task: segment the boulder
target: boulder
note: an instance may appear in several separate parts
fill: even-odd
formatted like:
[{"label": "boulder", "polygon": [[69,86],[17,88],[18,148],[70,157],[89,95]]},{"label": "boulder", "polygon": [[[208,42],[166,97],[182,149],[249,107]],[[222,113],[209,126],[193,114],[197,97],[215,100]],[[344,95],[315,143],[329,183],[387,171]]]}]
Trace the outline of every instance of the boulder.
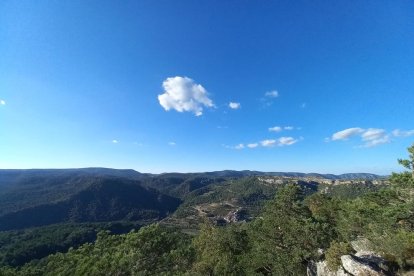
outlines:
[{"label": "boulder", "polygon": [[355,276],[385,276],[389,274],[384,271],[378,266],[368,262],[367,260],[360,258],[356,256],[348,255],[343,255],[345,256],[341,256],[341,260],[344,270]]}]

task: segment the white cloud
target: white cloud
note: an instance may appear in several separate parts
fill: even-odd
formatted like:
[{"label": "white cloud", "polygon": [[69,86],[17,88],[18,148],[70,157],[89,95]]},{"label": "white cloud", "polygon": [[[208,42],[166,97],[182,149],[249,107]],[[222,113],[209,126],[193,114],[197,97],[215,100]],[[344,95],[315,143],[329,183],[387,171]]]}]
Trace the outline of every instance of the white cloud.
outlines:
[{"label": "white cloud", "polygon": [[275,127],[270,127],[268,130],[271,132],[279,132],[283,130],[283,128],[279,126],[273,126]]},{"label": "white cloud", "polygon": [[208,98],[208,93],[202,85],[195,83],[191,78],[177,76],[168,78],[163,82],[164,93],[158,96],[159,104],[167,111],[173,109],[179,112],[193,112],[197,116],[201,116],[203,113],[203,107],[214,107],[212,100]]},{"label": "white cloud", "polygon": [[299,140],[292,138],[294,137],[282,137],[280,138],[279,139],[279,146],[283,146],[296,144],[295,143]]},{"label": "white cloud", "polygon": [[5,100],[0,99],[0,105],[6,105],[6,104]]},{"label": "white cloud", "polygon": [[306,108],[307,104],[307,102],[306,104],[305,102],[301,104],[301,108]]},{"label": "white cloud", "polygon": [[230,108],[233,109],[237,109],[241,108],[241,104],[237,102],[230,102],[229,105]]},{"label": "white cloud", "polygon": [[357,127],[353,127],[355,128],[350,128],[337,132],[332,135],[331,139],[324,139],[327,141],[346,140],[353,136],[359,136],[363,143],[363,144],[358,147],[372,147],[391,142],[390,136],[385,129],[371,128],[365,129]]},{"label": "white cloud", "polygon": [[176,143],[171,141],[172,142],[168,142],[168,145],[172,146],[176,146]]},{"label": "white cloud", "polygon": [[271,132],[279,132],[283,130],[292,130],[296,129],[292,126],[281,127],[279,126],[273,126],[275,127],[271,127],[267,129]]},{"label": "white cloud", "polygon": [[271,147],[275,146],[277,141],[273,139],[266,139],[268,140],[264,140],[260,142],[261,146],[266,147]]},{"label": "white cloud", "polygon": [[364,129],[357,127],[353,128],[350,128],[340,131],[337,132],[332,135],[332,141],[339,140],[347,140],[349,137],[357,135],[362,133],[363,131],[364,133]]},{"label": "white cloud", "polygon": [[383,129],[369,128],[364,131],[361,136],[364,141],[370,141],[374,140],[379,139],[385,135],[385,130]]},{"label": "white cloud", "polygon": [[120,142],[119,141],[115,139],[114,140],[113,138],[112,143],[116,144]]},{"label": "white cloud", "polygon": [[406,137],[413,136],[414,134],[414,129],[412,130],[408,130],[406,131],[398,129],[396,129],[392,131],[392,135],[396,137]]},{"label": "white cloud", "polygon": [[284,146],[287,146],[292,145],[298,142],[299,140],[292,137],[281,137],[277,139],[269,139],[261,141],[260,144],[264,147]]},{"label": "white cloud", "polygon": [[279,95],[278,91],[277,90],[273,90],[265,93],[265,97],[274,98],[278,97]]},{"label": "white cloud", "polygon": [[250,148],[254,148],[258,147],[259,144],[257,143],[251,143],[246,145],[248,146],[246,147]]},{"label": "white cloud", "polygon": [[234,149],[243,149],[247,147],[248,148],[252,149],[260,147],[274,147],[279,146],[277,147],[289,146],[294,144],[301,140],[303,140],[303,136],[298,139],[296,139],[292,137],[279,137],[281,138],[273,139],[269,139],[263,140],[259,142],[251,143],[244,145],[246,144],[239,144],[235,146],[231,146],[223,145],[225,148]]}]

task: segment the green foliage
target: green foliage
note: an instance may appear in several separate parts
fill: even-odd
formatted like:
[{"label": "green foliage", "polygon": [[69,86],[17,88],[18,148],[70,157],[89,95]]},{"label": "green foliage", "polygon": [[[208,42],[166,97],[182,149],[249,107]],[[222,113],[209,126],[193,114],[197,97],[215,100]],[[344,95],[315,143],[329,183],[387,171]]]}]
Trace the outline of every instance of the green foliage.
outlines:
[{"label": "green foliage", "polygon": [[340,257],[343,255],[347,255],[352,252],[352,248],[349,243],[345,242],[342,242],[332,241],[330,246],[327,250],[325,254],[325,258],[327,262],[328,268],[332,271],[337,271],[337,270],[341,264],[341,262]]},{"label": "green foliage", "polygon": [[39,204],[35,200],[30,207],[5,214],[0,217],[0,231],[26,228],[66,222],[100,222],[105,221],[159,219],[174,211],[180,203],[180,200],[162,194],[152,189],[142,187],[139,181],[130,180],[125,178],[97,177],[89,179],[88,186],[82,190],[70,195],[62,201],[46,204]]},{"label": "green foliage", "polygon": [[91,242],[95,241],[97,232],[103,230],[109,230],[116,234],[125,233],[135,228],[136,229],[141,227],[139,223],[119,222],[111,222],[113,223],[65,224],[61,224],[28,229],[16,231],[12,231],[0,232],[0,266],[20,266],[35,259],[40,259],[56,252],[65,252],[71,247],[75,248],[87,242]]},{"label": "green foliage", "polygon": [[409,153],[409,159],[398,159],[399,164],[400,164],[406,168],[412,171],[412,176],[414,179],[414,144],[408,148],[407,149]]},{"label": "green foliage", "polygon": [[194,253],[189,240],[184,234],[160,227],[157,223],[149,226],[141,228],[138,232],[131,232],[127,234],[119,235],[110,235],[109,232],[103,231],[99,232],[95,244],[88,243],[81,246],[77,249],[71,249],[65,254],[59,253],[52,255],[40,262],[27,264],[14,272],[18,275],[155,275],[180,275],[184,273],[187,268],[191,266],[192,260]]},{"label": "green foliage", "polygon": [[258,272],[266,274],[279,275],[300,275],[306,273],[306,261],[315,257],[318,246],[321,241],[321,234],[322,225],[312,218],[311,213],[300,201],[301,196],[301,192],[298,186],[294,185],[288,185],[277,193],[276,198],[267,205],[261,219],[256,220],[251,229],[251,234],[253,241],[252,250],[249,257],[250,262],[249,267],[251,273]]},{"label": "green foliage", "polygon": [[192,273],[199,275],[245,275],[244,260],[250,246],[247,231],[243,227],[234,225],[223,228],[217,228],[206,222],[201,228],[199,236],[194,239],[193,244],[197,254],[196,260],[193,266]]}]

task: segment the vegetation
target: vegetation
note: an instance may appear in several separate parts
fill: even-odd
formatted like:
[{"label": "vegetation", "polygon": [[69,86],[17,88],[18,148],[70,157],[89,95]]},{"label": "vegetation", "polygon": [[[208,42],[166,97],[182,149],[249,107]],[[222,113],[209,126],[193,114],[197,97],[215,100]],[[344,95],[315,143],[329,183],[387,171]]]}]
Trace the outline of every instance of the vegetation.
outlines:
[{"label": "vegetation", "polygon": [[[65,253],[55,253],[39,260],[35,260],[23,265],[11,248],[17,248],[18,243],[14,241],[7,243],[7,239],[16,240],[28,234],[6,232],[0,238],[1,247],[8,248],[8,252],[2,253],[3,266],[0,270],[0,275],[305,275],[308,264],[315,261],[326,260],[329,267],[334,271],[340,264],[340,256],[354,252],[350,244],[362,238],[367,240],[368,249],[379,253],[391,264],[392,272],[401,272],[414,270],[414,179],[410,171],[390,176],[390,185],[369,192],[364,190],[360,195],[340,196],[324,193],[310,193],[307,185],[294,184],[267,186],[248,178],[235,181],[231,180],[218,184],[211,183],[186,194],[183,198],[187,207],[223,200],[252,204],[265,201],[264,207],[259,210],[255,219],[249,222],[232,223],[223,227],[215,226],[207,215],[197,236],[191,236],[161,224],[153,224],[125,234],[110,233],[106,228],[99,232],[95,242],[87,241],[90,230],[86,225],[78,235],[74,228],[60,229],[45,229],[43,234],[38,234],[32,241],[50,238],[62,244],[71,244],[66,239],[78,239],[75,247],[71,248]],[[25,249],[29,251],[37,251],[36,246],[30,247],[28,242]],[[272,200],[270,189],[277,190]],[[414,162],[412,153],[408,162]],[[53,231],[62,233],[54,237]],[[33,259],[43,257],[37,254]],[[414,144],[408,151],[414,150]]]}]

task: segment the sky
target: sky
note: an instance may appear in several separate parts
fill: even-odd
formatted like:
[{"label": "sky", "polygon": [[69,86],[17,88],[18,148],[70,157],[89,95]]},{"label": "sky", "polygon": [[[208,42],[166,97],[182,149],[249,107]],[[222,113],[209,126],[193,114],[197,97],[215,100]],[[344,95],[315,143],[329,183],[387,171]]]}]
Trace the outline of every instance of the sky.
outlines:
[{"label": "sky", "polygon": [[396,160],[407,156],[406,148],[414,142],[414,1],[308,1],[198,0],[82,1],[13,1],[0,1],[0,169],[103,167],[133,169],[142,172],[194,172],[230,169],[239,170],[281,171],[332,173],[365,172],[383,174],[401,170]]}]

